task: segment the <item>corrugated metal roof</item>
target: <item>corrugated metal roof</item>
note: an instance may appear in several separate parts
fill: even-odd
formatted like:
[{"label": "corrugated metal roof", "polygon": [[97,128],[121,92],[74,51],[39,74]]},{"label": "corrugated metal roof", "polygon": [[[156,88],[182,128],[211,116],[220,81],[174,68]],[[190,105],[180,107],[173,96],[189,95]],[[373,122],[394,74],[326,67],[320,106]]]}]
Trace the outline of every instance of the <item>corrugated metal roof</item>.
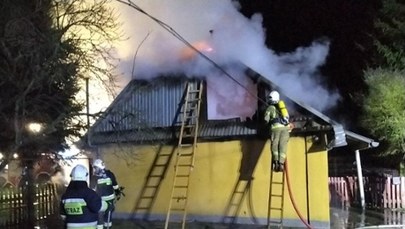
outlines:
[{"label": "corrugated metal roof", "polygon": [[[185,88],[188,81],[194,84],[200,82],[196,79],[191,79],[179,76],[179,77],[169,76],[171,77],[158,77],[148,81],[144,80],[132,80],[123,90],[110,106],[107,110],[105,116],[100,118],[90,129],[90,140],[92,144],[104,144],[118,142],[136,142],[141,143],[145,141],[170,141],[176,138],[173,131],[173,125],[180,123],[180,119],[177,115],[180,107]],[[242,122],[238,119],[230,120],[204,120],[200,121],[199,139],[226,138],[237,138],[249,136],[258,136],[261,127],[248,127],[246,123]],[[343,146],[346,142],[345,132],[342,126],[336,123],[328,117],[306,105],[296,101],[293,101],[299,106],[307,110],[304,115],[314,116],[318,118],[317,122],[304,119],[296,121],[297,126],[291,134],[296,134],[318,132],[331,132],[335,134],[331,147]],[[365,141],[361,137],[354,140]],[[269,81],[264,82],[271,85]]]},{"label": "corrugated metal roof", "polygon": [[[94,133],[91,138],[91,142],[94,144],[105,144],[117,142],[135,142],[139,143],[146,142],[172,141],[173,140],[177,141],[172,128],[155,128],[153,129],[147,128],[143,129],[128,131],[118,131]],[[244,122],[240,121],[240,119],[232,119],[228,120],[211,120],[200,123],[198,138],[201,140],[206,140],[222,138],[237,138],[260,135],[258,128],[250,127]],[[291,134],[294,135],[304,133],[312,133],[327,132],[333,129],[331,126],[317,126],[313,127],[299,127],[294,129]]]},{"label": "corrugated metal roof", "polygon": [[[163,127],[170,127],[175,122],[181,121],[176,116],[179,105],[183,95],[186,83],[186,79],[180,77],[174,78],[157,78],[151,81],[139,80],[132,80],[123,90],[106,111],[106,115],[98,120],[93,126],[90,131],[91,133],[133,130],[146,128]],[[191,82],[196,84],[196,80]]]},{"label": "corrugated metal roof", "polygon": [[[144,129],[128,131],[120,131],[102,132],[96,133],[91,136],[91,140],[92,144],[105,144],[117,142],[136,142],[138,143],[154,141],[155,142],[162,141],[166,141],[177,140],[171,129],[169,128],[164,129],[160,128],[158,129]],[[224,137],[229,138],[245,136],[251,136],[257,134],[257,130],[247,127],[243,122],[236,120],[230,120],[212,121],[206,122],[201,124],[198,135],[199,139],[205,139],[222,138]]]},{"label": "corrugated metal roof", "polygon": [[[180,123],[180,118],[176,116],[182,99],[187,81],[197,84],[198,80],[193,80],[183,77],[160,77],[149,81],[143,80],[132,80],[123,90],[106,111],[106,115],[97,121],[90,130],[90,139],[92,144],[100,144],[118,142],[133,142],[156,141],[164,141],[176,139],[173,132],[173,123]],[[240,137],[257,135],[259,131],[256,122],[252,127],[248,127],[246,122],[243,122],[238,118],[226,120],[200,120],[199,138],[211,139]],[[298,127],[297,129],[308,131],[308,130]],[[302,123],[307,123],[304,119]]]}]

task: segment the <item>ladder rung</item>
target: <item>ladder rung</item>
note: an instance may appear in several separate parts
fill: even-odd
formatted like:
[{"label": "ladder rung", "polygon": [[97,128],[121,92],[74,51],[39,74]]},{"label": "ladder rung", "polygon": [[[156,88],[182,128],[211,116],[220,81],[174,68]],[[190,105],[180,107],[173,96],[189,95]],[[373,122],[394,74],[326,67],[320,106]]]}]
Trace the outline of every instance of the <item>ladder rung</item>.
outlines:
[{"label": "ladder rung", "polygon": [[151,175],[147,177],[152,181],[150,182],[154,181],[157,182],[155,181],[163,179],[164,175]]},{"label": "ladder rung", "polygon": [[198,106],[193,104],[189,104],[187,107],[183,107],[185,108],[181,110],[181,113],[185,113],[193,111],[199,108],[198,107]]},{"label": "ladder rung", "polygon": [[195,132],[192,130],[194,130],[196,126],[192,124],[190,125],[184,125],[183,128],[183,133],[191,133]]},{"label": "ladder rung", "polygon": [[284,182],[272,182],[272,184],[284,184]]},{"label": "ladder rung", "polygon": [[269,222],[276,223],[282,223],[282,222],[281,218],[280,220],[274,219],[273,220],[269,220]]},{"label": "ladder rung", "polygon": [[[167,217],[169,217],[171,211],[180,211],[186,214],[187,196],[187,191],[189,187],[188,181],[189,181],[193,164],[192,160],[194,156],[194,150],[196,147],[196,141],[198,133],[197,131],[199,118],[201,95],[203,85],[200,81],[200,88],[196,89],[189,82],[187,85],[185,98],[182,102],[181,107],[179,112],[181,116],[177,120],[176,127],[179,127],[180,122],[180,131],[177,136],[179,141],[178,145],[177,158],[175,168],[174,182],[172,188],[171,199]],[[172,201],[181,202],[176,204],[172,207]],[[183,192],[186,195],[182,195]]]},{"label": "ladder rung", "polygon": [[187,174],[177,174],[176,177],[188,177],[191,175]]},{"label": "ladder rung", "polygon": [[271,194],[272,197],[283,197],[283,195],[281,194]]},{"label": "ladder rung", "polygon": [[180,175],[176,175],[176,178],[181,179],[182,179],[182,182],[177,181],[179,182],[176,183],[183,183],[187,181],[186,178],[190,177],[190,175],[184,174]]},{"label": "ladder rung", "polygon": [[195,155],[192,153],[181,153],[177,155],[180,156],[185,156],[186,157]]},{"label": "ladder rung", "polygon": [[194,115],[189,113],[187,114],[184,116],[183,115],[181,120],[184,122],[184,126],[187,125],[196,125],[192,122],[190,121],[194,121],[197,119],[195,118],[199,116],[198,115]]},{"label": "ladder rung", "polygon": [[185,115],[185,120],[197,119],[198,117],[198,115],[187,115],[186,117]]},{"label": "ladder rung", "polygon": [[188,112],[188,114],[186,113],[187,114],[183,117],[188,118],[192,118],[200,116],[199,115],[193,112]]},{"label": "ladder rung", "polygon": [[157,156],[161,157],[167,157],[172,155],[170,154],[161,154]]},{"label": "ladder rung", "polygon": [[[191,147],[194,145],[192,144],[179,144],[180,147]],[[182,155],[184,155],[183,153]]]},{"label": "ladder rung", "polygon": [[194,107],[190,107],[188,108],[184,111],[182,111],[182,114],[186,113],[185,114],[187,115],[188,114],[192,115],[191,114],[197,113],[195,112],[197,108],[193,106]]},{"label": "ladder rung", "polygon": [[183,138],[186,137],[194,137],[196,135],[192,134],[183,134]]},{"label": "ladder rung", "polygon": [[191,164],[179,164],[176,166],[181,167],[190,167],[193,165]]},{"label": "ladder rung", "polygon": [[161,175],[151,175],[148,177],[164,177]]},{"label": "ladder rung", "polygon": [[173,187],[178,188],[188,188],[188,186],[186,185],[176,185]]},{"label": "ladder rung", "polygon": [[[193,121],[197,122],[198,120],[193,118],[193,116],[186,116],[184,120],[183,119],[184,123],[180,124],[182,125],[182,129],[193,130],[193,128],[191,128],[196,126],[196,124],[195,123],[191,123],[189,122]],[[188,125],[194,125],[192,127],[188,127]]]},{"label": "ladder rung", "polygon": [[270,210],[275,210],[282,211],[282,208],[279,208],[271,207]]},{"label": "ladder rung", "polygon": [[183,131],[183,135],[187,134],[191,135],[189,134],[194,133],[195,127],[195,126],[190,127],[186,126],[184,126]]},{"label": "ladder rung", "polygon": [[146,185],[145,188],[152,189],[152,188],[155,189],[157,188],[157,185]]},{"label": "ladder rung", "polygon": [[[184,135],[184,133],[181,139],[181,142],[180,144],[184,144],[182,143],[183,141],[186,142],[192,142],[191,139],[192,141],[195,136],[193,135]],[[191,144],[193,143],[188,143]]]},{"label": "ladder rung", "polygon": [[278,224],[282,224],[282,221],[269,221],[269,223]]},{"label": "ladder rung", "polygon": [[186,116],[184,117],[190,116],[186,114],[190,114],[194,113],[194,111],[195,109],[188,108],[190,109],[183,111],[179,112],[183,115],[181,116],[182,118],[185,112]]}]

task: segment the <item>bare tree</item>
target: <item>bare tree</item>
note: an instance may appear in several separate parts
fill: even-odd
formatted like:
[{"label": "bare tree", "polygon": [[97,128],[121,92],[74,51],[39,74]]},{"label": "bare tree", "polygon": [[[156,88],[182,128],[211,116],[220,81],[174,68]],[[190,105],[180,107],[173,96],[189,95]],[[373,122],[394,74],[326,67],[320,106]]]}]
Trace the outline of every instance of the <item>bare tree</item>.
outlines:
[{"label": "bare tree", "polygon": [[122,38],[122,33],[120,29],[120,25],[117,20],[117,15],[113,9],[108,7],[111,1],[107,0],[70,0],[66,1],[58,1],[53,5],[52,16],[56,29],[60,32],[59,39],[72,45],[75,49],[70,52],[69,60],[79,66],[77,76],[84,79],[89,77],[98,79],[112,95],[115,93],[115,83],[116,75],[114,74],[115,64],[115,59],[112,55],[114,54],[114,42]]},{"label": "bare tree", "polygon": [[[13,154],[17,152],[26,158],[33,158],[38,152],[55,152],[68,148],[67,137],[80,137],[87,126],[84,121],[82,112],[85,102],[76,98],[81,89],[81,85],[87,77],[97,81],[110,93],[114,92],[115,82],[113,50],[113,42],[121,37],[119,28],[114,11],[109,7],[109,0],[70,0],[62,1],[40,0],[3,0],[0,4],[0,67],[0,123],[0,151],[3,155],[0,165],[0,169],[4,168]],[[41,123],[45,129],[39,134],[33,134],[25,128],[27,124],[33,122]]]}]

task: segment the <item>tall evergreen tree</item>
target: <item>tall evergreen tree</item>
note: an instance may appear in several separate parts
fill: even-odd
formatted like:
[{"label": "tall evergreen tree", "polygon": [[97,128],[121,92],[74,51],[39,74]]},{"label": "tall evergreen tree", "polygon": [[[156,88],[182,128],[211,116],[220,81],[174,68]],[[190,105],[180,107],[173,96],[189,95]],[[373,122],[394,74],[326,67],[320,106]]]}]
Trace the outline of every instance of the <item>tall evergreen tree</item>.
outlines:
[{"label": "tall evergreen tree", "polygon": [[403,72],[391,70],[378,69],[376,70],[368,70],[365,74],[366,83],[369,85],[369,90],[367,95],[364,100],[363,107],[364,113],[361,120],[364,127],[371,131],[373,135],[379,138],[379,140],[385,143],[386,147],[382,154],[383,155],[403,154],[405,150],[405,73]]},{"label": "tall evergreen tree", "polygon": [[377,61],[378,66],[393,69],[405,69],[405,2],[397,0],[382,0],[382,6],[379,12],[379,16],[375,23],[375,25],[377,32],[375,39],[375,43],[379,54]]}]

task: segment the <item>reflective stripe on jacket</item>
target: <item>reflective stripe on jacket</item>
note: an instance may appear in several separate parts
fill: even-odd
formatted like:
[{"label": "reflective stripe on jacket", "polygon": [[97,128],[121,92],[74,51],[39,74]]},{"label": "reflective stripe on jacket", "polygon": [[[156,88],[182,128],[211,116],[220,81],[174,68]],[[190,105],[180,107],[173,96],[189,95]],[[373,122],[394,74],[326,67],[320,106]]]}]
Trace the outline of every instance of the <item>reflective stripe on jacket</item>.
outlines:
[{"label": "reflective stripe on jacket", "polygon": [[97,221],[93,222],[85,223],[67,223],[66,228],[69,229],[96,229],[97,227]]},{"label": "reflective stripe on jacket", "polygon": [[65,218],[65,223],[71,227],[69,228],[85,228],[93,226],[94,222],[97,224],[98,216],[98,212],[107,209],[107,203],[101,200],[100,196],[93,190],[88,187],[86,181],[71,181],[64,194],[62,195],[60,205],[60,213],[63,218]]},{"label": "reflective stripe on jacket", "polygon": [[109,170],[105,170],[103,174],[101,176],[97,176],[96,186],[95,189],[96,191],[101,197],[104,201],[114,200],[115,198],[115,189],[118,189],[118,185],[114,174]]}]

